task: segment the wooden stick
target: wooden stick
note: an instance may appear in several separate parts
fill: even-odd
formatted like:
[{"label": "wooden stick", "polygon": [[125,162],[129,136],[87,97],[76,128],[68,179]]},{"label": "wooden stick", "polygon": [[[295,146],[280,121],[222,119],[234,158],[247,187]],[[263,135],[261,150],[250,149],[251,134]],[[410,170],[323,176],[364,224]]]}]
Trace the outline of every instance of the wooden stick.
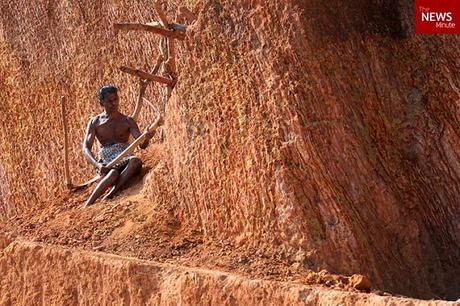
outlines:
[{"label": "wooden stick", "polygon": [[175,54],[176,56],[175,42],[174,40],[168,39],[168,59],[166,63],[167,67],[168,67],[168,71],[174,79],[175,79],[177,75],[176,67],[176,63]]},{"label": "wooden stick", "polygon": [[169,56],[168,47],[168,38],[164,37],[163,36],[160,40],[160,42],[159,46],[160,52],[165,60],[166,62],[168,59],[168,54]]},{"label": "wooden stick", "polygon": [[161,37],[160,41],[159,39],[159,49],[161,54],[162,54],[165,61],[162,63],[161,70],[161,75],[165,75],[165,71],[166,67],[165,63],[168,59],[168,38],[164,37]]},{"label": "wooden stick", "polygon": [[[169,29],[171,30],[180,31],[185,33],[187,28],[187,26],[183,24],[173,22],[169,24]],[[144,24],[146,25],[160,27],[162,27],[162,24],[159,22],[156,21],[152,22],[148,22]]]},{"label": "wooden stick", "polygon": [[155,66],[151,72],[152,75],[156,75],[158,72],[160,68],[163,61],[164,61],[164,57],[161,55],[159,55],[157,59],[156,65]]},{"label": "wooden stick", "polygon": [[135,121],[140,113],[141,108],[142,106],[142,99],[145,93],[147,87],[150,82],[146,80],[139,79],[139,92],[135,106],[135,108],[131,116]]},{"label": "wooden stick", "polygon": [[153,108],[153,110],[157,111],[157,109],[154,105],[154,104],[144,97],[142,98],[144,102],[146,102],[149,106]]},{"label": "wooden stick", "polygon": [[169,22],[166,17],[166,15],[163,10],[162,7],[161,3],[160,1],[156,1],[154,4],[154,7],[160,19],[160,20],[164,27],[169,28]]},{"label": "wooden stick", "polygon": [[76,191],[77,190],[85,187],[97,181],[102,178],[99,174],[91,179],[81,184],[77,185],[73,185],[72,187],[72,191]]},{"label": "wooden stick", "polygon": [[180,9],[179,10],[181,14],[181,15],[185,17],[189,23],[192,23],[196,18],[196,16],[187,8],[183,6],[182,6],[178,8]]},{"label": "wooden stick", "polygon": [[114,26],[115,34],[117,34],[119,30],[132,31],[147,31],[152,33],[159,34],[166,37],[182,40],[185,38],[185,34],[181,31],[170,30],[164,28],[159,25],[155,25],[151,23],[150,24],[130,23],[115,23]]},{"label": "wooden stick", "polygon": [[154,81],[165,84],[169,86],[174,86],[175,82],[176,81],[167,78],[151,74],[137,69],[133,69],[125,66],[123,66],[119,68],[122,72],[128,73],[134,75],[143,79]]},{"label": "wooden stick", "polygon": [[143,133],[134,141],[119,155],[106,166],[106,167],[110,168],[114,166],[130,153],[134,152],[138,145],[142,143],[145,139],[147,135],[147,133],[151,133],[155,131],[162,123],[162,118],[160,114],[159,113],[156,119],[147,129],[144,133]]},{"label": "wooden stick", "polygon": [[68,155],[69,151],[68,144],[68,127],[66,114],[65,101],[65,97],[61,95],[60,99],[61,109],[61,113],[63,121],[64,141],[64,169],[65,181],[67,188],[71,189],[73,186],[71,180],[69,168],[69,164]]},{"label": "wooden stick", "polygon": [[[131,116],[134,120],[136,120],[140,112],[142,105],[143,97],[145,93],[145,91],[148,85],[151,81],[149,80],[144,80],[140,79],[140,85],[138,98],[136,102],[135,108]],[[159,55],[157,59],[156,64],[151,73],[152,75],[156,75],[158,71],[161,66],[163,59],[162,55]]]}]

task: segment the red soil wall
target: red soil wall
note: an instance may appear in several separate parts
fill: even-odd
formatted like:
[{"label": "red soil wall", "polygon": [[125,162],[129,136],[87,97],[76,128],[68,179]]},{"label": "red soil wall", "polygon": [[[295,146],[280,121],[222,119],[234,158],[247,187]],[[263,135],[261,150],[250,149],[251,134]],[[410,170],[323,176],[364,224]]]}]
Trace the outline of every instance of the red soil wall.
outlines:
[{"label": "red soil wall", "polygon": [[[380,288],[420,297],[457,297],[460,290],[459,145],[458,138],[460,43],[458,36],[411,36],[411,8],[407,2],[375,2],[355,0],[348,3],[311,1],[286,1],[265,3],[257,1],[183,1],[199,17],[188,30],[187,40],[179,45],[179,81],[168,104],[161,104],[162,89],[152,87],[146,97],[166,110],[164,164],[148,177],[144,192],[152,201],[152,205],[167,205],[181,222],[202,230],[207,237],[232,239],[242,244],[258,245],[267,252],[284,250],[285,254],[304,253],[304,265],[315,270],[325,268],[337,273],[364,273]],[[98,109],[93,93],[102,83],[120,84],[125,111],[131,112],[136,89],[135,81],[117,71],[115,67],[124,64],[147,69],[153,67],[157,40],[146,34],[120,34],[114,37],[110,26],[115,21],[154,20],[151,2],[143,1],[112,1],[94,5],[91,1],[27,2],[0,3],[0,100],[1,125],[0,135],[1,163],[4,170],[3,215],[10,216],[53,199],[64,190],[62,179],[62,148],[58,95],[65,94],[72,103],[69,107],[74,180],[89,178],[91,172],[79,151],[85,123]],[[154,116],[148,110],[140,120],[143,126]],[[169,11],[171,19],[176,6],[171,1]]]}]

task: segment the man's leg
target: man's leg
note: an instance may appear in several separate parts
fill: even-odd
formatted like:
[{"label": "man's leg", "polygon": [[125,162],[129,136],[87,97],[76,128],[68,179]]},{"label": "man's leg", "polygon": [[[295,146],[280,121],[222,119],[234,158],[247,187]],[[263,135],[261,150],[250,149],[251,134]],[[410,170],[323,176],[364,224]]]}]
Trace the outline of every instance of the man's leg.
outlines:
[{"label": "man's leg", "polygon": [[84,205],[85,207],[93,204],[109,187],[115,183],[119,176],[120,176],[118,171],[114,169],[113,169],[109,171],[109,172],[99,183],[94,190]]},{"label": "man's leg", "polygon": [[139,158],[135,157],[130,159],[127,165],[123,171],[121,172],[115,185],[112,189],[106,196],[105,198],[109,199],[113,197],[123,186],[129,179],[140,172],[142,168],[142,162]]}]

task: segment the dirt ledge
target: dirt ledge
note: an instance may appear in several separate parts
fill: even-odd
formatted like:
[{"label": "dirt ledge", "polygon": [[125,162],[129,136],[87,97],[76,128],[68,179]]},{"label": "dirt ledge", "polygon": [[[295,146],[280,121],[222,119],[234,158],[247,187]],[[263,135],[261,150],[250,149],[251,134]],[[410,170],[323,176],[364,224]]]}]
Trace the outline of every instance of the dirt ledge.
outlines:
[{"label": "dirt ledge", "polygon": [[102,253],[77,250],[46,244],[17,240],[10,243],[0,254],[0,272],[2,276],[0,284],[0,305],[75,305],[79,304],[88,305],[175,305],[180,304],[233,305],[237,304],[260,305],[386,305],[459,305],[455,302],[437,301],[426,301],[324,289],[292,283],[251,279],[223,272],[191,268],[135,259]]}]

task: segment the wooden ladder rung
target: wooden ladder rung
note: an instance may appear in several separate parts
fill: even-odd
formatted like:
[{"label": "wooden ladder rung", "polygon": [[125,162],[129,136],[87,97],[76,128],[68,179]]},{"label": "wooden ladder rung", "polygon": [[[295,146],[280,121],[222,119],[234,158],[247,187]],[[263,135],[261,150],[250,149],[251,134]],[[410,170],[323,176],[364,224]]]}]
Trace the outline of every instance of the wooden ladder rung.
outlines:
[{"label": "wooden ladder rung", "polygon": [[[183,24],[175,23],[170,23],[169,25],[169,29],[177,31],[186,32],[187,26]],[[144,24],[151,26],[162,27],[161,23],[154,21],[155,22],[150,22]]]},{"label": "wooden ladder rung", "polygon": [[[121,30],[126,31],[145,31],[161,35],[166,37],[180,40],[184,40],[185,36],[185,26],[181,27],[181,25],[176,25],[177,30],[171,30],[163,28],[158,22],[152,22],[150,23],[144,23],[146,24],[138,23],[115,23],[114,26],[115,33]],[[172,28],[174,24],[171,24]]]},{"label": "wooden ladder rung", "polygon": [[140,70],[131,68],[124,66],[123,66],[119,69],[123,72],[136,76],[140,78],[165,84],[172,87],[175,85],[175,80],[151,74],[147,72]]}]

